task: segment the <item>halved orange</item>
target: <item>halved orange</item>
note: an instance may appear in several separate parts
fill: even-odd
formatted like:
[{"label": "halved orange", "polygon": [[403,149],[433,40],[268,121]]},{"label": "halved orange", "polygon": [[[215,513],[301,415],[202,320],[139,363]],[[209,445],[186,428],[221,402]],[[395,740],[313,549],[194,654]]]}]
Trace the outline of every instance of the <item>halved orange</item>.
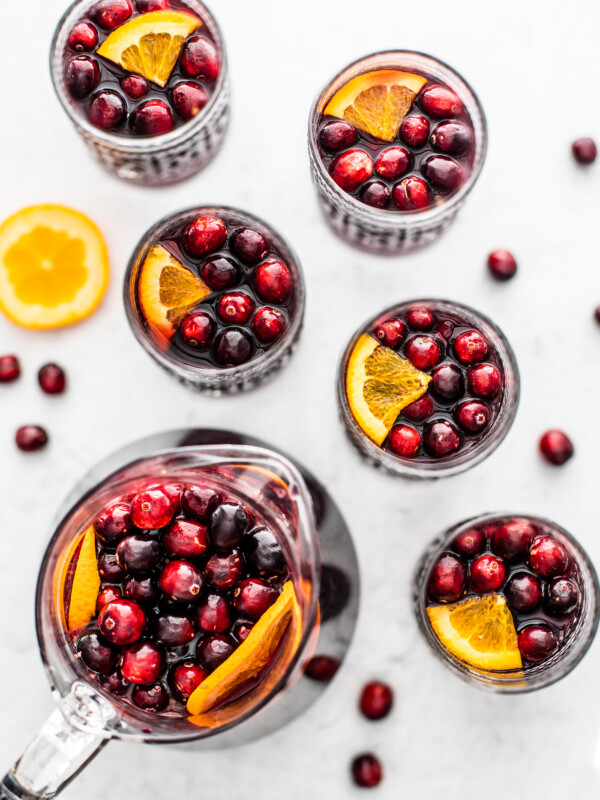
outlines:
[{"label": "halved orange", "polygon": [[0,227],[0,308],[10,320],[23,327],[42,329],[69,325],[84,319],[96,309],[104,297],[109,279],[109,269],[107,248],[101,233],[95,224],[81,213],[66,207],[51,205],[41,205],[24,209],[7,219]]},{"label": "halved orange", "polygon": [[517,641],[517,635],[512,615],[503,596],[496,593],[492,593],[479,597],[474,597],[448,605],[427,607],[427,612],[432,628],[444,647],[455,657],[477,669],[497,671],[517,670],[522,668],[522,661]]},{"label": "halved orange", "polygon": [[407,360],[398,355],[395,351],[380,344],[375,338],[368,334],[362,334],[350,355],[346,375],[346,392],[351,413],[364,433],[380,446],[387,436],[402,409],[414,402],[424,395],[431,380],[430,376],[418,370]]},{"label": "halved orange", "polygon": [[202,280],[185,267],[161,245],[155,245],[150,250],[140,271],[138,287],[138,292],[141,309],[150,327],[160,337],[170,339],[178,325],[191,307],[197,304],[210,294],[211,290]]},{"label": "halved orange", "polygon": [[122,25],[110,34],[97,50],[98,55],[106,58],[125,69],[140,75],[162,87],[165,86],[175,66],[186,38],[201,27],[202,21],[192,13],[183,11],[164,10],[151,12],[138,16]]},{"label": "halved orange", "polygon": [[336,92],[326,106],[323,113],[346,120],[362,131],[384,141],[393,141],[396,137],[401,124],[408,113],[415,97],[428,81],[423,76],[398,70],[387,69],[370,71],[359,75],[349,81]]},{"label": "halved orange", "polygon": [[96,537],[94,528],[91,526],[80,538],[68,569],[64,590],[65,613],[67,626],[69,631],[74,631],[87,625],[95,614],[97,597],[101,582],[97,564],[96,549]]},{"label": "halved orange", "polygon": [[301,612],[295,592],[293,583],[290,579],[284,586],[279,598],[260,618],[247,637],[223,664],[222,664],[197,687],[188,700],[187,709],[191,716],[190,721],[196,724],[201,724],[201,717],[216,709],[230,698],[235,699],[236,692],[255,681],[264,672],[286,633],[292,638],[295,652],[301,637]]}]

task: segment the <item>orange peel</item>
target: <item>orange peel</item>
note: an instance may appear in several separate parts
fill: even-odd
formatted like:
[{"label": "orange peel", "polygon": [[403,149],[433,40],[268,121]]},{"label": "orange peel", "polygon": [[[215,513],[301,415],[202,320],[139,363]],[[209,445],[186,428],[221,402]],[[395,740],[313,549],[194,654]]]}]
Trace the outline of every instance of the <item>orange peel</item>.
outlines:
[{"label": "orange peel", "polygon": [[75,631],[87,625],[95,614],[97,597],[101,583],[97,562],[96,549],[96,537],[94,527],[90,526],[86,532],[80,537],[72,557],[67,574],[64,590],[66,623],[69,631]]}]

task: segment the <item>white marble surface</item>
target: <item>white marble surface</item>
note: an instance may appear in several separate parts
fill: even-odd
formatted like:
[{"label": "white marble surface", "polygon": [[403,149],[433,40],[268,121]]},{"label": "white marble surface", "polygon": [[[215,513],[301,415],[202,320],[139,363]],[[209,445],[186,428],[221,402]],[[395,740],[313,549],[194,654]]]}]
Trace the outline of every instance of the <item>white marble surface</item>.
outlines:
[{"label": "white marble surface", "polygon": [[[0,7],[0,61],[3,77],[0,167],[0,217],[35,202],[67,203],[91,215],[105,231],[112,257],[113,280],[102,310],[80,327],[53,333],[25,333],[0,318],[0,350],[22,356],[24,378],[0,391],[0,767],[9,766],[52,707],[36,648],[33,618],[35,576],[53,515],[70,487],[89,466],[125,442],[158,430],[185,425],[232,426],[262,437],[294,453],[326,482],[350,521],[363,566],[363,595],[359,626],[349,661],[319,703],[287,731],[236,751],[204,754],[144,746],[110,745],[65,794],[65,798],[236,798],[269,800],[360,796],[347,775],[350,758],[367,747],[381,754],[387,775],[377,795],[382,798],[502,800],[506,797],[595,798],[600,787],[598,684],[600,641],[572,676],[552,688],[521,697],[491,696],[464,685],[434,659],[419,636],[409,605],[409,575],[422,548],[438,531],[470,514],[498,508],[542,512],[574,532],[600,564],[597,475],[600,332],[590,317],[600,298],[597,245],[599,168],[577,169],[569,154],[571,139],[600,132],[598,34],[600,5],[582,0],[507,0],[492,5],[475,0],[418,2],[311,0],[296,5],[275,0],[212,2],[230,51],[234,117],[226,148],[207,171],[187,184],[161,191],[132,188],[105,176],[88,157],[51,92],[46,54],[53,27],[64,8],[63,0],[2,0]],[[364,53],[393,46],[425,50],[443,58],[464,73],[481,95],[490,123],[490,154],[478,186],[452,229],[435,246],[404,259],[386,260],[355,252],[335,239],[322,222],[312,193],[305,144],[306,117],[314,92],[341,66]],[[161,215],[194,203],[234,204],[265,217],[291,241],[305,266],[309,296],[306,330],[294,361],[272,385],[245,396],[216,400],[199,397],[171,382],[142,351],[128,331],[121,303],[121,281],[128,255],[144,230]],[[332,382],[341,348],[358,323],[391,300],[434,294],[462,300],[493,316],[514,344],[522,371],[523,395],[516,423],[506,442],[489,461],[463,476],[431,484],[405,483],[376,473],[357,459],[338,423]],[[356,712],[356,697],[363,682],[376,675],[392,682],[398,700],[392,717],[378,724],[367,724]],[[536,439],[549,426],[565,427],[576,443],[577,457],[561,471],[545,466],[537,456]],[[498,245],[515,250],[521,269],[508,285],[493,284],[483,266],[487,252]],[[47,425],[53,441],[44,453],[21,455],[12,444],[16,426],[31,422]],[[51,359],[67,368],[71,385],[65,397],[44,397],[36,386],[36,369]]]}]

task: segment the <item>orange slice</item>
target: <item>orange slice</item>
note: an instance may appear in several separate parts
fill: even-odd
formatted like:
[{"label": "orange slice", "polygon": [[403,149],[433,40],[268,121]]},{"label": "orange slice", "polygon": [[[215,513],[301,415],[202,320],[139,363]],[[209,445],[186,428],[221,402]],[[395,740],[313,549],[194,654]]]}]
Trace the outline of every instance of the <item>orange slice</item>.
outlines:
[{"label": "orange slice", "polygon": [[177,260],[162,245],[156,245],[151,248],[141,268],[138,287],[139,299],[142,311],[151,329],[160,336],[169,339],[173,334],[176,328],[191,307],[202,301],[211,291],[205,283]]},{"label": "orange slice", "polygon": [[424,395],[431,380],[430,376],[418,370],[407,360],[398,355],[395,351],[378,343],[376,339],[368,334],[362,334],[350,355],[346,375],[346,392],[351,413],[364,433],[377,444],[381,445],[389,433],[401,410]]},{"label": "orange slice", "polygon": [[102,234],[93,222],[79,212],[62,206],[43,205],[26,208],[6,220],[0,227],[0,308],[10,320],[23,327],[40,329],[60,327],[78,322],[92,313],[103,299],[109,280],[108,254]]},{"label": "orange slice", "polygon": [[257,679],[266,668],[280,644],[285,633],[293,626],[290,632],[295,646],[293,652],[297,649],[301,635],[301,613],[292,581],[287,581],[277,601],[263,614],[246,639],[216,670],[197,687],[188,700],[187,709],[191,716],[190,721],[200,725],[199,716],[206,715],[228,699],[234,697],[237,690]]},{"label": "orange slice", "polygon": [[426,608],[429,620],[435,633],[444,647],[455,657],[477,669],[499,671],[522,669],[522,661],[517,642],[517,635],[512,615],[503,596],[493,593],[478,597],[474,597],[448,605]]},{"label": "orange slice", "polygon": [[376,70],[361,74],[352,79],[337,91],[326,106],[323,113],[346,120],[362,131],[382,140],[391,142],[395,139],[402,122],[408,113],[415,97],[428,81],[421,75],[395,70]]},{"label": "orange slice", "polygon": [[201,27],[202,21],[190,12],[166,10],[143,14],[125,23],[110,34],[97,50],[98,54],[127,70],[140,75],[162,87],[165,86],[175,66],[186,38]]},{"label": "orange slice", "polygon": [[67,626],[69,631],[74,631],[87,625],[95,614],[97,597],[101,582],[97,564],[96,549],[96,535],[92,525],[80,539],[70,564],[65,585],[65,608]]}]

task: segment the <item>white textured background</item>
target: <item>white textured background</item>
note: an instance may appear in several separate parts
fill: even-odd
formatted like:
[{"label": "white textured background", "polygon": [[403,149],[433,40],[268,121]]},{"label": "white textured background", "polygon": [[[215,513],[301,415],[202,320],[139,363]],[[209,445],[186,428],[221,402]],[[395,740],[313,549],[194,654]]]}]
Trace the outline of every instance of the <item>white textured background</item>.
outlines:
[{"label": "white textured background", "polygon": [[[327,483],[351,523],[362,564],[363,594],[358,631],[348,662],[318,704],[286,731],[235,752],[199,753],[112,743],[64,795],[95,800],[199,798],[254,800],[357,798],[348,775],[349,759],[367,747],[381,754],[387,775],[376,796],[389,799],[499,800],[531,797],[592,799],[600,787],[599,641],[573,675],[553,687],[524,697],[491,696],[464,685],[437,662],[421,640],[409,607],[409,579],[423,546],[442,529],[469,515],[495,509],[538,512],[553,518],[577,535],[600,564],[598,489],[600,331],[590,317],[600,298],[598,227],[600,167],[577,168],[569,153],[572,138],[600,133],[598,35],[600,6],[587,0],[426,1],[305,0],[297,4],[275,0],[213,0],[212,8],[223,28],[230,55],[234,117],[225,148],[206,172],[184,185],[162,191],[130,187],[104,175],[90,159],[52,93],[47,66],[48,42],[67,0],[0,0],[0,64],[3,80],[0,108],[0,217],[37,201],[70,204],[93,217],[108,237],[114,278],[102,310],[79,327],[54,333],[28,333],[0,318],[0,351],[19,353],[25,370],[21,381],[0,390],[0,770],[14,760],[52,706],[35,644],[32,606],[35,578],[51,520],[67,491],[89,466],[126,442],[158,430],[186,425],[233,427],[259,436],[293,453]],[[370,51],[394,47],[420,49],[443,58],[464,74],[481,96],[490,124],[490,150],[481,179],[453,228],[431,248],[403,259],[383,260],[351,250],[334,238],[320,218],[309,179],[305,139],[306,117],[314,94],[341,66]],[[197,396],[171,382],[132,339],[121,305],[121,281],[130,252],[145,229],[167,212],[202,203],[229,203],[265,217],[296,247],[305,268],[309,298],[305,333],[293,362],[272,384],[249,395],[217,400]],[[521,407],[509,437],[492,459],[464,475],[435,483],[413,484],[382,476],[359,461],[337,420],[333,383],[339,352],[358,324],[389,302],[424,295],[448,296],[479,308],[503,326],[516,351],[524,380]],[[378,675],[396,689],[396,711],[385,721],[373,724],[360,719],[355,703],[362,683]],[[544,466],[536,451],[537,436],[550,426],[565,427],[577,446],[576,458],[562,470]],[[484,265],[487,252],[500,245],[514,250],[521,268],[516,280],[501,286],[488,278]],[[15,429],[26,422],[46,425],[53,439],[45,452],[20,454],[12,443]],[[36,385],[37,368],[54,359],[69,371],[68,395],[44,397]]]}]

